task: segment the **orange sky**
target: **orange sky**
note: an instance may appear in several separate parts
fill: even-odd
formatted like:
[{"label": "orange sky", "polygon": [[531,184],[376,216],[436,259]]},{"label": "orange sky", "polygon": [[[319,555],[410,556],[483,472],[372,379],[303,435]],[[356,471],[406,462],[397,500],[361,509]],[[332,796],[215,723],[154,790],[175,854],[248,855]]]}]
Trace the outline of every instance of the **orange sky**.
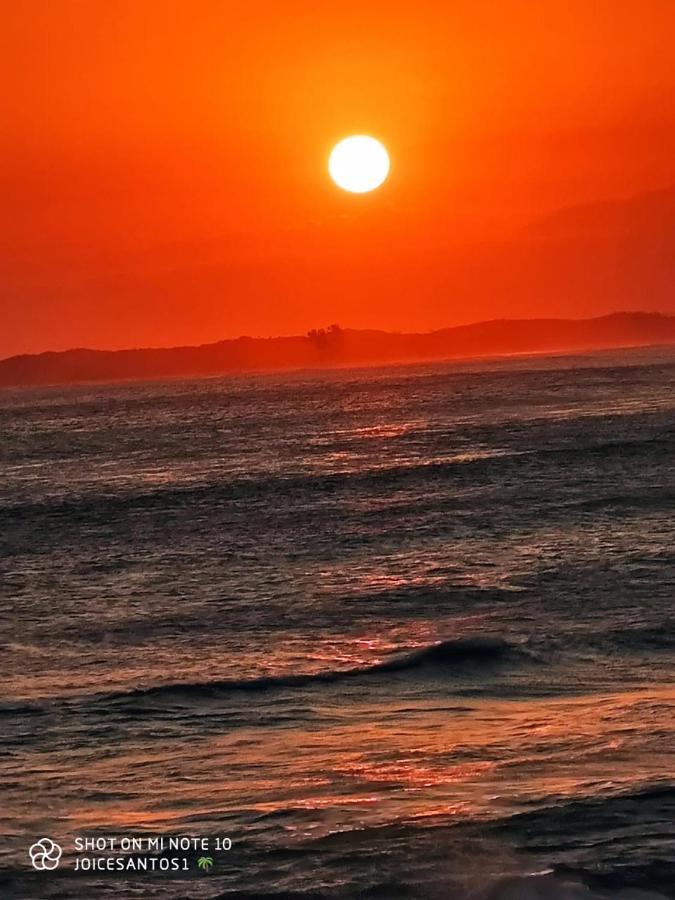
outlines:
[{"label": "orange sky", "polygon": [[[675,184],[675,68],[672,63],[675,5],[671,0],[446,0],[442,2],[225,2],[26,0],[3,10],[0,156],[2,231],[0,355],[77,346],[113,347],[203,342],[229,336],[295,333],[336,321],[344,326],[425,329],[496,316],[591,315],[619,308],[675,310],[672,293],[673,193],[647,194]],[[393,174],[382,189],[361,197],[338,191],[326,175],[326,156],[337,139],[354,132],[373,133],[390,148]],[[541,219],[561,208],[573,207],[562,234]],[[616,198],[623,202],[593,209],[592,204]]]}]

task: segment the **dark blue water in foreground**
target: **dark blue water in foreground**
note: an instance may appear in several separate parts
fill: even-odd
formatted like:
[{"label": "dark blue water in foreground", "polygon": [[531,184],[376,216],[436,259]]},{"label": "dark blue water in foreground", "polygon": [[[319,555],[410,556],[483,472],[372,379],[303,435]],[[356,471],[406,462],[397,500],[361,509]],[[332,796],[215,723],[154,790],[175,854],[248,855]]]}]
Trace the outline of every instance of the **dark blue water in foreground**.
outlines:
[{"label": "dark blue water in foreground", "polygon": [[[18,391],[0,393],[0,536],[3,622],[0,721],[0,897],[166,897],[487,898],[675,896],[675,351],[636,351],[580,357]],[[75,839],[84,835],[189,835],[233,840],[204,874],[190,853],[188,873],[75,872]],[[57,871],[34,872],[27,847],[43,835],[60,842],[65,854]]]}]

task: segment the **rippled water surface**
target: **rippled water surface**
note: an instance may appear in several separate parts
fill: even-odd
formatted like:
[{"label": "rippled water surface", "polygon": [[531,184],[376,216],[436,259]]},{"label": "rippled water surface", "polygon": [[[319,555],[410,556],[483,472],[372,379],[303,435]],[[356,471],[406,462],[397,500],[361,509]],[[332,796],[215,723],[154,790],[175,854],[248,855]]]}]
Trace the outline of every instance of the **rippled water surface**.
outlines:
[{"label": "rippled water surface", "polygon": [[[2,777],[0,895],[14,897],[389,897],[637,897],[636,890],[675,897],[675,353],[635,351],[562,358],[22,391],[0,393],[0,526],[3,618],[0,771]],[[216,855],[212,872],[154,876],[73,872],[77,835],[227,835],[234,849]],[[43,834],[64,845],[63,863],[56,872],[33,873],[26,849]]]}]

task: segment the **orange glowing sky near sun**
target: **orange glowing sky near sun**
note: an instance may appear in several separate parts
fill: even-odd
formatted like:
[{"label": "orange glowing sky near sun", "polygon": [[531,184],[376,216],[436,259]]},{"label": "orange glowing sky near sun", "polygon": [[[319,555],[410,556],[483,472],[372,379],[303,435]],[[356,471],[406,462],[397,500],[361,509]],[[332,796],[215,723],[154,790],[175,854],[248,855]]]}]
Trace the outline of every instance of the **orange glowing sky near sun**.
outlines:
[{"label": "orange glowing sky near sun", "polygon": [[[673,191],[675,180],[675,70],[672,65],[675,6],[670,0],[618,3],[614,0],[536,0],[431,2],[309,3],[124,0],[113,4],[28,0],[4,10],[2,34],[2,235],[0,356],[80,345],[107,347],[196,343],[232,336],[299,333],[334,321],[346,326],[420,330],[496,316],[593,315],[619,308],[675,309],[672,293]],[[377,136],[392,155],[391,175],[377,191],[359,196],[338,189],[326,173],[330,148],[349,134]],[[557,210],[573,207],[560,224]]]}]

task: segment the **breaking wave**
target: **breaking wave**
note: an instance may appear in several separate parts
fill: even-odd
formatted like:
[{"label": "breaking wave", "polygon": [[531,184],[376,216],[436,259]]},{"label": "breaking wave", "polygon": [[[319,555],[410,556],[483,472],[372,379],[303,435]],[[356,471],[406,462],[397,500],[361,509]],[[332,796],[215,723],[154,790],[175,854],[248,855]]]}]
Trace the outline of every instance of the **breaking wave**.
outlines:
[{"label": "breaking wave", "polygon": [[526,648],[498,638],[476,637],[449,640],[430,645],[401,655],[397,655],[373,665],[348,669],[329,670],[315,673],[290,674],[249,679],[230,679],[202,682],[183,682],[166,684],[106,695],[106,700],[123,700],[178,695],[184,695],[208,697],[231,692],[252,692],[301,687],[414,671],[438,672],[447,669],[461,669],[490,666],[536,658]]}]

